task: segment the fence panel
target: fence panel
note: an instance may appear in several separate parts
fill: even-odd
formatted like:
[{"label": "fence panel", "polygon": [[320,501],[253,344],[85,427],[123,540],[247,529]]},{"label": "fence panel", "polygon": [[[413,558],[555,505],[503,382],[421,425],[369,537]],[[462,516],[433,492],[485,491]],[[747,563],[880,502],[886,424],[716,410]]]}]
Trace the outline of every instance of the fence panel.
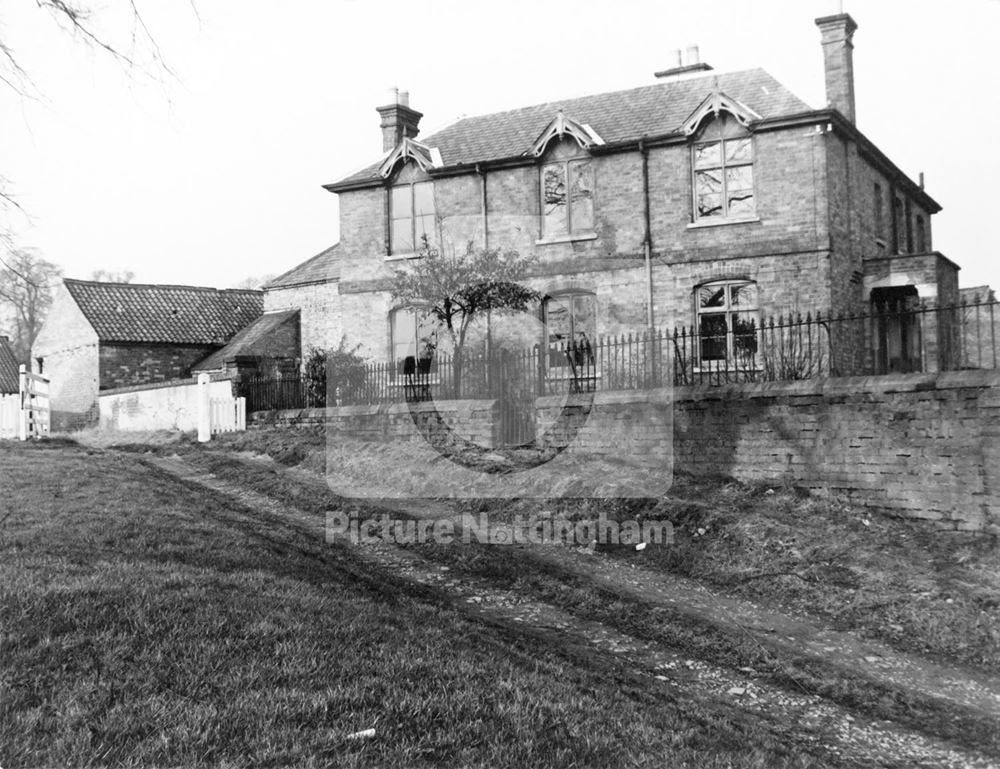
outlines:
[{"label": "fence panel", "polygon": [[245,431],[246,427],[246,398],[219,398],[210,400],[210,418],[211,434]]},{"label": "fence panel", "polygon": [[19,435],[20,417],[20,404],[21,400],[19,394],[9,394],[5,395],[0,395],[0,439],[5,438],[17,438]]}]

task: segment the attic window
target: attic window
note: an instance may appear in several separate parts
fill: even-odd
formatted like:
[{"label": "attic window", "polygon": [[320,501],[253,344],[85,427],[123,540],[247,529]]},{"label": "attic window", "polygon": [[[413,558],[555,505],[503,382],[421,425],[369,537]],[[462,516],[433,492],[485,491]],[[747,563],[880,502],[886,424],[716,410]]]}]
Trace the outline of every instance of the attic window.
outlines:
[{"label": "attic window", "polygon": [[732,116],[723,112],[707,123],[698,134],[692,148],[694,211],[696,220],[726,219],[745,220],[755,217],[755,202],[753,168],[753,144],[751,134]]},{"label": "attic window", "polygon": [[555,145],[548,154],[540,170],[540,189],[542,220],[542,238],[547,239],[592,234],[594,225],[594,171],[592,162],[573,141],[564,140]]},{"label": "attic window", "polygon": [[412,254],[420,251],[426,239],[428,244],[433,245],[435,241],[436,220],[433,182],[428,180],[426,175],[416,163],[408,163],[400,169],[390,190],[389,208],[390,228],[390,253],[396,255]]}]

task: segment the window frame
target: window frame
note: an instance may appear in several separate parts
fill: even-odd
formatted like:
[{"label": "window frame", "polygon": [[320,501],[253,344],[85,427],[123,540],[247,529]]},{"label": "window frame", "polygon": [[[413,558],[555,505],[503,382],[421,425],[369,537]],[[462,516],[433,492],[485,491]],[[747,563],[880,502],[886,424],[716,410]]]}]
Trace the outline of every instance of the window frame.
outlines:
[{"label": "window frame", "polygon": [[[432,317],[429,305],[417,304],[409,304],[392,308],[388,314],[389,328],[389,363],[390,379],[394,381],[405,377],[410,378],[416,375],[427,375],[437,372],[437,357],[439,324]],[[413,354],[397,358],[396,320],[403,312],[412,314],[413,338],[409,341]],[[429,315],[433,324],[431,354],[425,365],[421,366],[420,345],[421,313],[425,321]],[[413,358],[412,369],[408,370],[408,358]]]},{"label": "window frame", "polygon": [[914,245],[915,253],[921,254],[928,252],[926,221],[924,217],[921,213],[916,213],[914,221],[914,235],[915,241]]},{"label": "window frame", "polygon": [[[759,367],[759,355],[762,345],[760,314],[760,291],[758,283],[754,280],[733,278],[707,281],[694,287],[693,298],[695,321],[695,331],[698,339],[697,350],[697,365],[701,368],[714,368],[737,369],[746,363],[736,356],[736,337],[749,335],[739,333],[734,329],[733,318],[742,315],[751,315],[753,324],[753,349],[749,367],[756,371]],[[702,317],[719,314],[724,317],[726,325],[725,337],[726,345],[724,357],[706,357],[704,351],[705,340],[702,333]],[[700,295],[702,290],[719,287],[723,289],[724,303],[720,306],[701,307]],[[749,306],[733,304],[732,299],[733,288],[743,288],[752,285],[754,292],[754,302]]]},{"label": "window frame", "polygon": [[[596,214],[596,192],[597,182],[596,167],[593,157],[571,139],[565,139],[553,145],[540,159],[538,172],[539,230],[538,244],[589,239],[596,238],[595,226]],[[565,226],[561,232],[551,232],[547,230],[545,169],[552,166],[561,166],[565,187]],[[585,162],[590,168],[590,187],[589,191],[590,209],[590,217],[589,226],[578,228],[574,225],[571,167]],[[561,147],[565,147],[571,143],[575,145],[575,153],[568,156],[559,156]]]},{"label": "window frame", "polygon": [[873,225],[876,244],[884,248],[885,244],[885,195],[881,183],[876,181],[873,188]]},{"label": "window frame", "polygon": [[[548,376],[557,376],[561,378],[567,375],[575,379],[580,379],[576,366],[583,366],[590,376],[597,377],[594,347],[597,341],[597,297],[594,291],[586,289],[568,289],[546,295],[541,304],[542,324],[544,337],[542,347],[544,351],[545,371]],[[575,341],[577,334],[576,301],[577,297],[587,297],[592,304],[590,311],[591,327],[578,332],[584,334],[584,342],[575,359],[571,359],[565,348],[561,349],[556,345],[565,344],[551,339],[550,322],[550,305],[553,301],[564,303],[569,299],[569,327],[568,338]]]},{"label": "window frame", "polygon": [[[417,234],[417,222],[429,216],[433,224],[430,233],[421,233],[427,234],[429,243],[433,246],[437,242],[436,223],[436,200],[433,180],[422,178],[408,181],[394,183],[388,187],[388,206],[389,240],[388,256],[393,257],[402,257],[418,254],[421,248],[421,240]],[[431,209],[431,214],[418,214],[416,210],[416,187],[428,185],[430,191]],[[396,246],[395,223],[408,220],[412,247],[407,250]],[[404,189],[408,190],[409,212],[407,217],[396,217],[395,192]]]},{"label": "window frame", "polygon": [[[759,221],[757,205],[758,201],[757,176],[755,171],[756,159],[756,144],[754,134],[743,126],[736,117],[727,112],[722,112],[703,124],[691,142],[689,152],[692,213],[692,224],[701,226],[734,222]],[[751,210],[734,215],[730,213],[728,170],[732,168],[750,168]],[[719,170],[722,211],[721,215],[704,215],[700,213],[698,184],[699,172]],[[749,156],[747,160],[727,161],[726,144],[734,141],[746,141],[749,149]],[[718,144],[718,163],[704,164],[699,165],[698,158],[699,148]],[[704,135],[711,126],[720,119],[726,120],[728,125],[720,127],[718,137],[706,141]],[[730,129],[729,120],[736,124],[737,130]]]}]

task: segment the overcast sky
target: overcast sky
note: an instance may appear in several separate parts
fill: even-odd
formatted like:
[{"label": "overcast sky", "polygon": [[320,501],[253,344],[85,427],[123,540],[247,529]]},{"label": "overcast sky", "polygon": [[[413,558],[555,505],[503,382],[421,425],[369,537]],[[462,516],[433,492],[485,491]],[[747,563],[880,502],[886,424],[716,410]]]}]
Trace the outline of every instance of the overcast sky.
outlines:
[{"label": "overcast sky", "polygon": [[[824,105],[822,57],[815,17],[837,10],[835,0],[714,0],[710,3],[655,1],[498,2],[321,0],[210,2],[139,3],[149,27],[175,76],[156,81],[123,67],[62,32],[34,2],[8,0],[0,10],[0,30],[34,80],[42,100],[25,100],[0,87],[0,170],[32,218],[11,221],[21,245],[37,247],[71,277],[86,277],[94,269],[133,270],[138,281],[227,286],[247,277],[283,272],[338,240],[336,197],[320,187],[378,158],[382,144],[376,111],[392,85],[409,91],[425,135],[465,114],[479,114],[570,96],[655,83],[652,72],[670,66],[672,49],[694,44],[718,71],[762,66],[813,107]],[[933,219],[935,247],[962,266],[963,286],[991,282],[1000,289],[1000,243],[992,204],[1000,166],[993,130],[1000,122],[999,2],[995,0],[846,0],[844,6],[860,25],[854,39],[858,127],[913,179],[923,170],[928,191],[945,209]],[[94,20],[116,39],[128,43],[113,1]]]}]

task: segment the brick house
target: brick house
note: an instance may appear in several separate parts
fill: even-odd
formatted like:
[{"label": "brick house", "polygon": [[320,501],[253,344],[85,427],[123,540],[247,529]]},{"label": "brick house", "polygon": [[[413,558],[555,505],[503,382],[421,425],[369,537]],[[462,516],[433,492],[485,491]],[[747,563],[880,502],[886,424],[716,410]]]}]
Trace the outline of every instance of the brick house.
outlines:
[{"label": "brick house", "polygon": [[[544,296],[539,312],[542,342],[681,326],[726,342],[701,349],[702,360],[732,357],[735,334],[768,316],[790,313],[861,313],[874,302],[919,300],[942,305],[958,302],[957,266],[933,248],[931,218],[941,207],[861,132],[855,123],[852,40],[857,25],[847,13],[818,18],[828,106],[814,110],[762,69],[723,73],[692,57],[684,64],[656,74],[656,84],[463,119],[432,135],[418,138],[420,117],[404,92],[380,108],[384,155],[363,170],[325,187],[340,196],[340,243],[266,286],[265,305],[269,310],[300,308],[304,347],[336,345],[342,335],[374,360],[394,360],[413,354],[428,328],[419,308],[396,306],[389,290],[392,274],[413,259],[424,235],[439,248],[502,247],[537,257],[531,285]],[[871,358],[881,347],[888,368],[907,369],[906,329],[883,328],[879,339],[862,334],[843,355]]]},{"label": "brick house", "polygon": [[7,336],[0,336],[0,395],[19,393],[19,365],[15,354]]},{"label": "brick house", "polygon": [[32,348],[33,370],[49,378],[53,428],[58,429],[76,428],[96,419],[97,397],[100,390],[188,377],[196,364],[221,348],[241,330],[257,319],[264,309],[261,291],[178,286],[110,283],[66,279],[56,290],[53,304]]}]

